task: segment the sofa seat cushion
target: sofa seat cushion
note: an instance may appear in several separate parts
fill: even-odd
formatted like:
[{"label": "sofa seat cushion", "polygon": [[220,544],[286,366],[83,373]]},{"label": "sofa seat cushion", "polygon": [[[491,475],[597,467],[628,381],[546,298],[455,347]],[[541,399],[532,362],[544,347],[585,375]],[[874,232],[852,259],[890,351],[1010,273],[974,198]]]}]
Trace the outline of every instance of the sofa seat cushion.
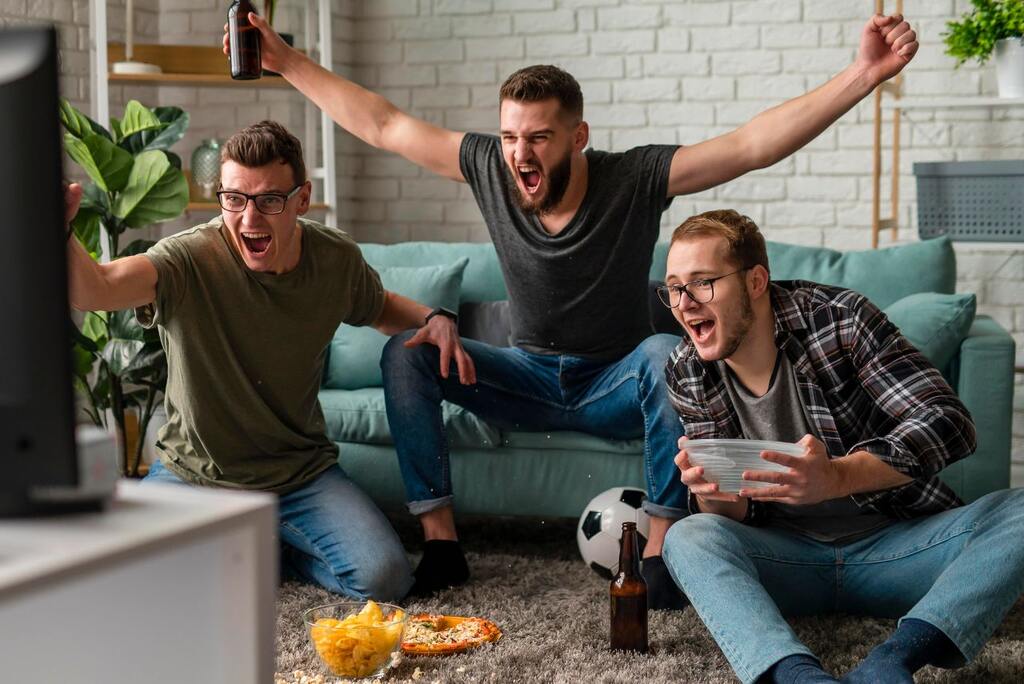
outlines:
[{"label": "sofa seat cushion", "polygon": [[574,431],[527,432],[501,431],[501,447],[508,448],[538,450],[553,450],[607,453],[629,455],[641,455],[645,446],[643,438],[627,440],[614,440]]},{"label": "sofa seat cushion", "polygon": [[[454,404],[443,402],[442,407],[444,420],[452,448],[487,449],[502,447],[538,450],[555,450],[631,454],[643,454],[643,439],[616,441],[576,432],[564,431],[542,432],[504,432],[480,419],[472,413]],[[387,445],[393,444],[387,420],[384,394],[382,388],[365,388],[356,390],[321,389],[319,398],[326,422],[326,434],[333,442]]]},{"label": "sofa seat cushion", "polygon": [[[383,388],[364,388],[355,390],[322,389],[318,395],[325,418],[327,437],[335,442],[350,442],[370,444],[393,444],[387,420]],[[460,407],[444,402],[442,406],[445,425],[452,447],[475,448],[494,448],[500,444],[501,432]]]}]

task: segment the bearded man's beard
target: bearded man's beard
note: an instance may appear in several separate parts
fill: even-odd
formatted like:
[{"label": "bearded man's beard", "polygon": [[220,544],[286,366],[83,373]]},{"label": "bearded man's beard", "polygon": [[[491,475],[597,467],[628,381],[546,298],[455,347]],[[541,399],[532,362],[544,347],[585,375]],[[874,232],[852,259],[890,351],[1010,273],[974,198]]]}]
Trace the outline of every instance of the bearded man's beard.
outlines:
[{"label": "bearded man's beard", "polygon": [[563,199],[571,177],[571,153],[551,169],[548,179],[548,189],[543,198],[538,203],[532,200],[522,192],[517,182],[518,172],[509,168],[507,164],[503,165],[506,185],[520,210],[527,215],[544,215],[550,213]]},{"label": "bearded man's beard", "polygon": [[739,315],[734,333],[726,340],[721,358],[726,359],[732,356],[738,349],[747,335],[753,323],[754,315],[750,296],[745,287],[742,290],[742,296]]}]

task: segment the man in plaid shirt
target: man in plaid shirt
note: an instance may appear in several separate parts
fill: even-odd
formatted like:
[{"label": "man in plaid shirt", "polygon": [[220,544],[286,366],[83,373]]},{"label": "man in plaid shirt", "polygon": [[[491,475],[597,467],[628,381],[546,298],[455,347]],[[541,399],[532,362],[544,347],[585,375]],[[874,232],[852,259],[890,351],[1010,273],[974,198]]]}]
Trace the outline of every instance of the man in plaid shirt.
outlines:
[{"label": "man in plaid shirt", "polygon": [[[937,370],[901,334],[879,309],[856,292],[803,281],[771,282],[764,240],[753,221],[732,211],[713,211],[690,218],[673,233],[665,286],[658,291],[687,334],[665,368],[671,399],[686,429],[675,461],[690,492],[690,515],[670,528],[663,553],[670,572],[716,639],[741,681],[835,682],[784,620],[784,615],[842,612],[901,618],[898,629],[843,680],[849,682],[913,682],[912,674],[926,664],[957,668],[975,656],[1024,588],[1024,490],[996,491],[967,506],[936,476],[942,469],[975,450],[975,431],[969,413]],[[804,450],[800,456],[764,451],[761,458],[786,467],[781,471],[746,471],[742,479],[765,484],[728,493],[704,479],[704,470],[689,461],[687,439],[740,438],[794,442]]]}]

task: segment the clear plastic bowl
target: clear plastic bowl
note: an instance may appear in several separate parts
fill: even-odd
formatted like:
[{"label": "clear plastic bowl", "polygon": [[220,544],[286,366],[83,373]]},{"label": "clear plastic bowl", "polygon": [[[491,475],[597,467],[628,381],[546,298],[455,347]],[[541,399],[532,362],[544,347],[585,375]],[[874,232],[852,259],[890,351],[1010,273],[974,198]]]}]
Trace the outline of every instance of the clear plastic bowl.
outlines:
[{"label": "clear plastic bowl", "polygon": [[745,471],[764,471],[785,472],[789,467],[761,459],[761,453],[765,451],[775,451],[794,456],[801,456],[804,452],[803,448],[792,443],[760,440],[732,439],[698,439],[686,441],[685,446],[691,464],[703,467],[705,480],[719,484],[719,492],[736,493],[742,488],[760,488],[772,486],[772,483],[744,480],[741,475]]},{"label": "clear plastic bowl", "polygon": [[[397,605],[375,602],[379,609],[379,616],[372,608],[367,611],[368,601],[343,601],[314,607],[303,612],[303,618],[311,644],[328,674],[340,677],[357,679],[370,677],[375,678],[382,677],[393,663],[400,657],[400,647],[407,619],[405,612]],[[377,619],[369,620],[371,614]]]}]

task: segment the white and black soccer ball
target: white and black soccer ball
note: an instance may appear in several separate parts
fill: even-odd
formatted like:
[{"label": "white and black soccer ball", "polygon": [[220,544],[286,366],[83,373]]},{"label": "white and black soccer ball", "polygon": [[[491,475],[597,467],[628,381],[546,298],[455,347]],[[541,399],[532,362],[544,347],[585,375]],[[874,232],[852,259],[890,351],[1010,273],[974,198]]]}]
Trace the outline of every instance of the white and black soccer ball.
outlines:
[{"label": "white and black soccer ball", "polygon": [[623,522],[637,522],[639,549],[641,555],[649,534],[649,517],[641,508],[647,497],[643,490],[631,487],[614,487],[595,496],[584,510],[580,518],[577,531],[578,548],[585,563],[600,576],[610,581],[617,573]]}]

